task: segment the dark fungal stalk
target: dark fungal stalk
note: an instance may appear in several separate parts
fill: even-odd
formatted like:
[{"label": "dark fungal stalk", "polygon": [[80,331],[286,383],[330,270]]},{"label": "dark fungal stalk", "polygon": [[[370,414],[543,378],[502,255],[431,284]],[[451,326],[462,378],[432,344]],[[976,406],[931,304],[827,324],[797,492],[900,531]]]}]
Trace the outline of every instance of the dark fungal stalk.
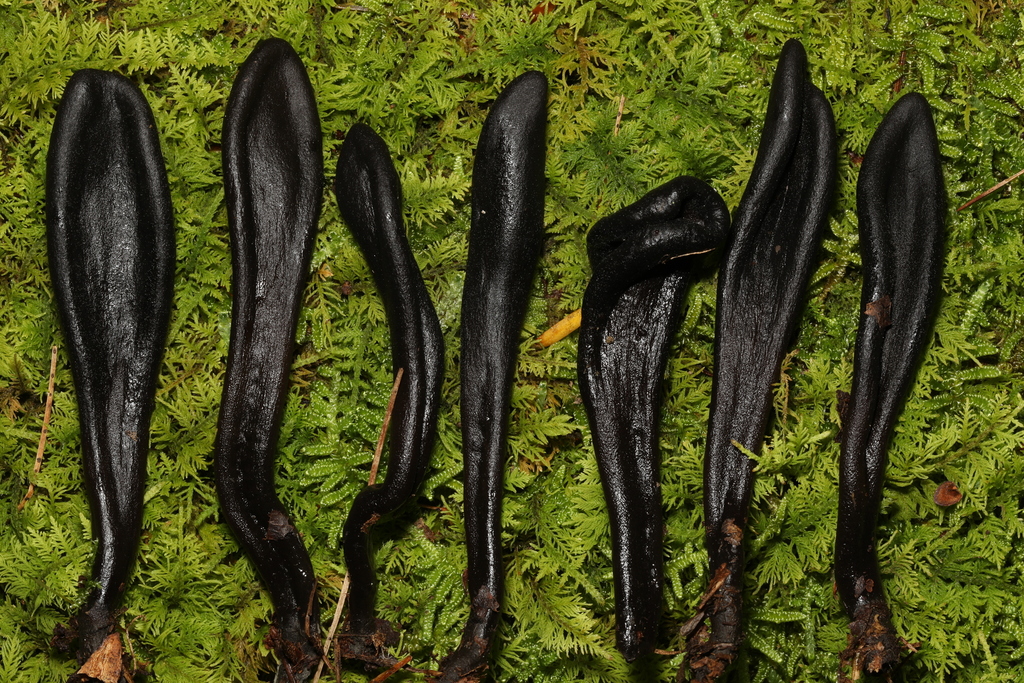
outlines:
[{"label": "dark fungal stalk", "polygon": [[771,385],[778,381],[781,362],[794,337],[808,279],[811,274],[832,198],[836,172],[836,136],[831,108],[820,90],[808,80],[805,50],[797,40],[789,40],[783,48],[773,82],[756,162],[733,223],[733,233],[720,271],[717,299],[714,377],[704,472],[705,536],[711,581],[708,598],[684,627],[688,667],[694,681],[716,681],[735,658],[742,638],[742,604],[743,540],[753,483],[753,462],[735,443],[755,454],[760,451],[771,406]]},{"label": "dark fungal stalk", "polygon": [[851,620],[849,645],[840,662],[852,668],[854,679],[863,671],[880,674],[897,666],[901,650],[884,597],[877,557],[875,531],[890,438],[922,353],[929,340],[940,288],[945,200],[936,133],[928,103],[920,94],[907,94],[892,107],[873,136],[864,157],[857,188],[858,217],[864,278],[861,301],[861,316],[856,343],[853,385],[843,426],[841,449],[839,512],[836,545],[836,582],[840,597]]},{"label": "dark fungal stalk", "polygon": [[394,404],[390,451],[384,484],[367,487],[356,497],[344,526],[343,542],[345,559],[351,581],[348,632],[340,637],[341,656],[362,660],[374,665],[389,666],[397,662],[384,647],[395,643],[390,625],[375,618],[374,604],[377,582],[371,559],[370,529],[380,518],[395,512],[416,493],[426,471],[434,441],[443,373],[444,347],[439,320],[407,240],[403,224],[401,186],[385,142],[369,127],[358,123],[348,132],[340,153],[335,189],[341,212],[367,260],[388,314],[394,372],[403,371]]},{"label": "dark fungal stalk", "polygon": [[709,185],[692,177],[681,177],[659,187],[634,204],[598,222],[588,236],[588,249],[593,275],[584,296],[578,356],[578,374],[611,521],[616,607],[617,646],[628,662],[655,650],[662,605],[662,523],[657,424],[662,382],[669,344],[678,320],[680,306],[700,255],[721,246],[728,234],[729,213],[721,197]]},{"label": "dark fungal stalk", "polygon": [[471,225],[461,319],[461,414],[463,442],[465,519],[468,560],[467,583],[472,608],[458,648],[441,662],[440,683],[476,682],[484,675],[503,600],[503,572],[501,548],[501,511],[504,460],[512,380],[530,286],[542,246],[544,212],[547,81],[540,72],[528,72],[516,78],[495,101],[484,124],[474,164]]},{"label": "dark fungal stalk", "polygon": [[225,519],[257,569],[274,602],[275,616],[266,641],[280,659],[277,681],[304,681],[320,656],[319,637],[320,622],[315,579],[310,559],[274,490],[274,460],[287,393],[300,298],[309,269],[312,246],[321,206],[323,179],[320,127],[312,89],[301,60],[286,41],[275,39],[260,42],[242,66],[230,93],[224,125],[223,160],[233,265],[233,298],[230,349],[215,447],[215,464],[218,495]]},{"label": "dark fungal stalk", "polygon": [[[121,677],[119,636],[115,633],[116,611],[136,556],[140,534],[150,425],[158,373],[169,324],[175,256],[172,212],[167,180],[152,113],[140,90],[126,78],[109,72],[82,70],[71,77],[58,110],[47,161],[47,228],[50,267],[61,321],[67,340],[78,402],[86,488],[91,508],[93,535],[99,540],[91,578],[95,584],[78,618],[79,661],[87,666],[71,680],[88,681],[98,674]],[[103,669],[89,659],[98,651],[111,654],[114,669]]]}]

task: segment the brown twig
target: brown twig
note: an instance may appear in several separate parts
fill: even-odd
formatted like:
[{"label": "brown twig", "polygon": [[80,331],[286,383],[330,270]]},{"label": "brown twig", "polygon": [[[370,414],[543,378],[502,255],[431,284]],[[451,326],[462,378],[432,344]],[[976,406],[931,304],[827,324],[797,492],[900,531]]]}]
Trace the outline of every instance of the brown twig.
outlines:
[{"label": "brown twig", "polygon": [[1004,187],[1022,175],[1024,175],[1024,168],[1016,173],[991,187],[968,201],[962,205],[958,207],[957,211],[959,212],[969,207],[980,200]]},{"label": "brown twig", "polygon": [[[396,398],[405,369],[400,367],[397,371],[382,424],[368,480],[368,485],[372,486],[376,483],[384,442],[387,434]],[[318,683],[322,674],[324,665],[329,663],[328,655],[337,630],[348,594],[351,580],[347,574],[344,579],[339,597],[325,643],[323,655],[313,679],[313,683]],[[397,667],[383,678],[379,677],[373,681],[383,681],[411,660],[411,655],[405,660],[399,663]]]},{"label": "brown twig", "polygon": [[377,443],[368,481],[369,486],[373,486],[376,482],[377,475],[379,467],[384,443],[390,422],[392,413],[404,371],[404,368],[399,368],[397,371]]},{"label": "brown twig", "polygon": [[323,654],[313,679],[313,683],[318,683],[322,673],[324,665],[328,663],[328,655],[336,632],[339,625],[342,612],[349,592],[350,580],[347,574],[344,579],[339,597],[325,643]]},{"label": "brown twig", "polygon": [[412,655],[407,655],[405,658],[397,662],[391,667],[374,678],[370,683],[382,683],[400,670],[412,660]]},{"label": "brown twig", "polygon": [[[51,349],[51,359],[47,395],[45,403],[44,414],[38,446],[33,468],[33,473],[38,475],[41,471],[47,438],[49,422],[51,418],[58,348],[55,344]],[[34,483],[30,482],[26,495],[16,508],[21,511],[27,502],[34,494]]]},{"label": "brown twig", "polygon": [[614,136],[618,136],[620,130],[621,122],[622,117],[624,112],[624,106],[626,99],[626,95],[620,96],[617,114],[614,126],[613,133]]}]

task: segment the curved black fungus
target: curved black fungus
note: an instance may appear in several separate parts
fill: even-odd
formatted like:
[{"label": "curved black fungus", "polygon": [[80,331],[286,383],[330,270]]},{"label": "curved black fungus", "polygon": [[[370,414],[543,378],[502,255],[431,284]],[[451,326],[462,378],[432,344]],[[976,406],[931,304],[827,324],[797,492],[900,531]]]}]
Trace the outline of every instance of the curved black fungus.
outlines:
[{"label": "curved black fungus", "polygon": [[472,191],[472,217],[462,310],[461,383],[461,412],[464,461],[465,518],[468,559],[467,584],[472,608],[458,648],[441,662],[440,683],[479,680],[486,670],[503,597],[503,572],[501,552],[501,505],[505,446],[512,380],[531,281],[541,251],[544,225],[545,151],[547,83],[540,72],[528,72],[516,78],[497,98],[484,124],[474,164]]},{"label": "curved black fungus", "polygon": [[150,424],[158,372],[169,323],[175,256],[172,211],[166,175],[152,113],[140,90],[126,78],[109,72],[82,70],[70,79],[57,114],[47,161],[47,221],[50,266],[60,317],[67,340],[78,401],[86,486],[98,548],[92,570],[93,588],[78,618],[79,660],[84,663],[115,631],[115,613],[137,551],[140,532]]},{"label": "curved black fungus", "polygon": [[320,127],[312,89],[301,60],[286,41],[274,39],[261,42],[242,66],[230,93],[224,125],[223,160],[233,265],[233,299],[230,349],[215,447],[215,462],[218,496],[228,524],[256,566],[275,606],[275,618],[266,641],[280,658],[278,681],[305,680],[319,657],[319,613],[313,569],[304,546],[274,491],[274,459],[287,392],[300,298],[308,272],[312,246],[321,206],[323,179]]},{"label": "curved black fungus", "polygon": [[394,371],[403,370],[394,405],[386,479],[383,484],[367,487],[356,497],[344,527],[343,551],[351,580],[349,631],[341,636],[339,651],[343,656],[382,666],[395,664],[384,645],[394,645],[394,633],[389,624],[376,620],[374,604],[377,582],[371,560],[370,529],[383,516],[393,513],[416,493],[428,466],[435,434],[443,372],[444,349],[440,323],[407,240],[403,224],[401,186],[385,142],[369,127],[358,123],[348,132],[340,153],[335,189],[341,211],[367,260],[384,303],[392,336],[391,350]]},{"label": "curved black fungus", "polygon": [[634,204],[598,222],[588,236],[588,249],[593,275],[584,296],[578,356],[578,373],[611,520],[615,582],[617,646],[629,662],[653,651],[656,643],[662,603],[662,529],[657,416],[668,346],[697,259],[691,257],[719,247],[727,237],[730,216],[722,199],[710,186],[695,178],[681,177],[659,187]]},{"label": "curved black fungus", "polygon": [[832,199],[836,173],[836,136],[831,108],[821,92],[808,80],[806,55],[800,42],[790,39],[783,48],[773,82],[755,166],[736,215],[732,237],[721,268],[717,299],[714,378],[704,473],[705,536],[711,580],[708,594],[695,615],[683,628],[690,671],[694,681],[715,681],[736,657],[742,637],[742,603],[743,539],[753,482],[753,463],[735,443],[756,454],[761,447],[771,406],[772,384],[778,381],[781,362],[792,340]]},{"label": "curved black fungus", "polygon": [[929,337],[940,287],[945,200],[936,133],[928,102],[918,94],[907,94],[893,106],[870,141],[860,172],[857,194],[864,280],[861,300],[862,312],[856,343],[853,386],[844,421],[841,449],[839,514],[836,544],[836,580],[838,591],[851,622],[850,644],[841,659],[855,670],[876,673],[893,668],[899,662],[901,650],[883,594],[876,552],[875,530],[890,437]]}]

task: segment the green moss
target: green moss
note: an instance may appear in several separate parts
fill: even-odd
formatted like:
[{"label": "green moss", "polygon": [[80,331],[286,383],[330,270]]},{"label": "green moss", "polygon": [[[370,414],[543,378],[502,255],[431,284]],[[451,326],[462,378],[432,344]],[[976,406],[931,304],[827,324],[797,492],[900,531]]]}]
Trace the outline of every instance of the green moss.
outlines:
[{"label": "green moss", "polygon": [[[746,595],[749,631],[734,681],[833,681],[847,627],[830,576],[837,490],[836,389],[849,389],[860,285],[854,194],[858,157],[899,90],[924,92],[935,108],[950,206],[943,298],[935,335],[894,439],[879,530],[882,569],[898,632],[918,648],[897,678],[906,681],[1017,681],[1024,666],[1024,545],[1022,429],[1024,344],[1024,202],[1015,183],[958,214],[953,208],[1024,167],[1024,79],[1019,68],[1022,10],[1001,3],[825,2],[556,2],[548,14],[479,0],[344,4],[298,0],[75,2],[0,0],[0,494],[0,681],[55,681],[75,670],[73,661],[48,645],[55,624],[67,622],[84,596],[93,547],[81,475],[76,407],[66,353],[61,351],[45,465],[32,476],[52,344],[63,345],[49,283],[43,216],[45,156],[56,104],[71,72],[84,67],[115,69],[138,82],[154,110],[167,163],[177,226],[178,266],[172,329],[154,414],[143,541],[121,620],[136,656],[162,682],[267,680],[273,664],[263,643],[272,605],[220,519],[211,478],[211,456],[230,325],[230,266],[218,147],[224,103],[237,67],[260,38],[276,35],[290,40],[307,63],[318,99],[330,173],[343,132],[357,120],[374,125],[389,144],[404,185],[409,233],[441,318],[449,360],[435,461],[419,500],[377,530],[381,614],[401,627],[400,650],[426,669],[455,646],[466,612],[457,367],[459,315],[473,152],[488,107],[503,86],[526,68],[542,70],[551,80],[546,248],[524,334],[513,412],[503,538],[508,576],[508,611],[493,668],[497,681],[671,681],[681,656],[663,655],[631,667],[615,652],[609,530],[585,417],[577,399],[574,338],[542,351],[529,338],[580,304],[589,273],[583,241],[592,223],[680,172],[705,177],[736,207],[751,169],[777,52],[789,36],[804,40],[814,79],[835,107],[840,151],[837,201],[793,355],[787,363],[753,498]],[[367,269],[325,187],[325,205],[305,304],[279,458],[278,487],[311,551],[326,601],[336,600],[344,573],[338,535],[350,502],[365,480],[391,382],[387,324]],[[669,366],[662,433],[667,565],[663,648],[676,648],[675,629],[692,614],[706,581],[701,520],[701,467],[709,399],[715,281],[710,273],[694,286]],[[949,478],[966,494],[958,506],[941,510],[930,501],[935,486]],[[31,480],[38,490],[23,512],[15,508]],[[368,680],[352,668],[343,680]]]}]

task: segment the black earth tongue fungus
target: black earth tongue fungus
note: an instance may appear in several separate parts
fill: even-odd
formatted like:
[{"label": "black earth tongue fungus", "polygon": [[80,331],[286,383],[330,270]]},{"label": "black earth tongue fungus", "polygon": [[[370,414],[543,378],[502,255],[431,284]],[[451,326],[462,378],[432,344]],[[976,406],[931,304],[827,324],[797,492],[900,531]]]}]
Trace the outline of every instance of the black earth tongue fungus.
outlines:
[{"label": "black earth tongue fungus", "polygon": [[461,413],[463,441],[465,518],[468,559],[467,584],[472,607],[459,647],[441,662],[439,683],[476,682],[485,674],[503,599],[503,569],[501,547],[501,509],[508,416],[510,410],[511,388],[530,286],[542,248],[544,219],[547,81],[540,72],[528,72],[516,78],[498,97],[485,121],[474,164],[472,191],[472,216],[461,319]]},{"label": "black earth tongue fungus", "polygon": [[729,216],[725,202],[711,187],[694,177],[681,177],[659,187],[625,209],[598,221],[588,236],[588,249],[593,275],[584,296],[578,355],[578,374],[611,521],[616,607],[617,646],[628,662],[655,650],[662,604],[663,529],[659,475],[658,418],[662,379],[672,334],[677,324],[681,302],[702,254],[721,246],[728,236]]},{"label": "black earth tongue fungus", "polygon": [[309,270],[311,251],[321,205],[323,178],[320,128],[313,92],[303,64],[288,42],[273,38],[259,43],[240,69],[227,104],[222,149],[233,267],[231,340],[215,448],[216,484],[222,511],[232,531],[257,568],[276,610],[266,641],[280,659],[277,681],[304,681],[320,657],[319,635],[320,625],[315,578],[308,554],[274,489],[274,461],[287,392],[301,295]]},{"label": "black earth tongue fungus", "polygon": [[380,666],[390,666],[397,661],[385,649],[397,640],[390,625],[375,618],[375,592],[378,583],[371,560],[370,529],[381,518],[394,512],[416,494],[428,466],[436,430],[444,359],[444,347],[440,323],[407,240],[402,219],[402,196],[400,183],[385,142],[367,125],[356,124],[348,133],[340,152],[335,188],[341,212],[367,260],[389,317],[393,370],[403,370],[395,400],[386,478],[383,484],[367,487],[356,497],[344,527],[343,542],[345,559],[351,581],[348,630],[340,637],[340,655]]},{"label": "black earth tongue fungus", "polygon": [[928,103],[920,94],[907,94],[894,105],[879,126],[865,153],[856,191],[864,278],[861,301],[862,312],[856,342],[853,385],[843,426],[841,448],[839,512],[836,545],[836,587],[851,621],[849,647],[841,655],[841,665],[851,667],[854,674],[888,672],[900,662],[901,649],[884,596],[877,558],[875,531],[889,444],[895,424],[930,336],[941,282],[945,197],[935,128]]},{"label": "black earth tongue fungus", "polygon": [[742,637],[742,605],[743,539],[753,482],[753,463],[736,444],[754,454],[760,451],[772,402],[772,384],[778,381],[781,362],[794,337],[806,289],[832,201],[836,174],[837,145],[832,110],[821,91],[808,80],[806,55],[800,42],[790,39],[783,48],[773,82],[756,162],[733,223],[733,233],[720,270],[717,300],[714,375],[704,474],[705,537],[711,578],[707,598],[680,634],[686,639],[687,660],[680,672],[681,680],[687,667],[694,681],[716,681],[736,657]]},{"label": "black earth tongue fungus", "polygon": [[140,90],[126,78],[109,72],[82,70],[70,79],[58,110],[47,160],[46,201],[49,262],[60,318],[67,342],[78,402],[86,488],[91,510],[93,533],[98,542],[91,578],[95,585],[77,619],[78,657],[86,675],[107,661],[117,663],[116,669],[102,668],[107,677],[120,676],[121,637],[115,632],[116,611],[136,556],[140,534],[150,425],[157,376],[169,325],[175,253],[171,201],[153,116]]}]

